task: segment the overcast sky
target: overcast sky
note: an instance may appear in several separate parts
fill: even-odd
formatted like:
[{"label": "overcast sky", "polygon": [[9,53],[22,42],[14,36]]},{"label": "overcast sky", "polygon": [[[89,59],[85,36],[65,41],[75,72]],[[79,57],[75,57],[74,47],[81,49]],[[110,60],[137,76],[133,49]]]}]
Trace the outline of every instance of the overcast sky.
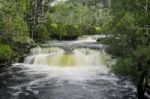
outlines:
[{"label": "overcast sky", "polygon": [[53,6],[56,4],[58,3],[56,2],[61,2],[59,1],[64,2],[68,0],[56,0],[50,5]]}]

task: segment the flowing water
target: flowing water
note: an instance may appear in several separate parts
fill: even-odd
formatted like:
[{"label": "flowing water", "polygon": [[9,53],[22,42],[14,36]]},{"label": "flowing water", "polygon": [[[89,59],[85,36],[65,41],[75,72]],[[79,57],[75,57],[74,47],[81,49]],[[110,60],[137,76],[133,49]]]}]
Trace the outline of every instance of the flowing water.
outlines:
[{"label": "flowing water", "polygon": [[35,48],[31,49],[29,56],[25,58],[24,63],[17,63],[10,67],[6,67],[1,69],[0,80],[0,99],[136,99],[136,88],[128,78],[118,77],[111,73],[110,72],[111,66],[110,68],[110,63],[111,57],[104,50],[105,46],[100,44],[96,44],[96,41],[92,38],[88,37],[88,41],[82,38],[76,41],[54,41],[46,42],[46,44],[41,44]]}]

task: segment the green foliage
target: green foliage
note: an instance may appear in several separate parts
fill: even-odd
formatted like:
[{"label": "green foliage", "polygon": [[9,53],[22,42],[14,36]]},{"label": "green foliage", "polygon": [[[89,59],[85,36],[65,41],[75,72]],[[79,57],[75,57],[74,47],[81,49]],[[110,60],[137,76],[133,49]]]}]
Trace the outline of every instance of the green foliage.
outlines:
[{"label": "green foliage", "polygon": [[12,37],[12,41],[14,44],[12,46],[16,44],[17,43],[23,44],[27,44],[32,45],[34,42],[35,41],[28,36],[14,36]]},{"label": "green foliage", "polygon": [[[26,53],[28,52],[28,48],[30,48],[31,47],[26,45],[32,45],[34,41],[29,36],[29,30],[27,22],[27,15],[29,7],[28,3],[30,2],[27,0],[1,0],[0,3],[0,35],[0,43],[3,43],[0,46],[0,63],[7,62],[10,60],[11,56],[14,58],[14,56],[20,56],[24,54],[26,51]],[[2,45],[3,44],[5,45]]]},{"label": "green foliage", "polygon": [[62,40],[70,40],[75,39],[82,34],[81,33],[81,32],[79,28],[72,25],[66,25],[59,23],[60,24],[55,25],[57,24],[52,24],[46,27],[48,27],[47,30],[48,28],[50,38]]},{"label": "green foliage", "polygon": [[138,68],[136,64],[135,64],[133,59],[130,57],[125,57],[127,58],[121,57],[123,58],[119,58],[117,63],[112,67],[113,72],[119,75],[132,76],[136,76],[137,72],[137,68]]},{"label": "green foliage", "polygon": [[62,38],[67,35],[67,31],[66,30],[65,25],[64,25],[61,23],[60,22],[57,26],[57,33],[56,34],[59,38],[60,40],[64,39]]},{"label": "green foliage", "polygon": [[71,2],[80,3],[84,5],[91,6],[99,6],[102,7],[100,6],[106,7],[110,6],[110,0],[68,0]]},{"label": "green foliage", "polygon": [[[90,2],[89,1],[86,3],[90,3],[87,5],[85,3],[83,3],[87,1],[82,2],[74,1],[67,1],[65,2],[60,2],[55,5],[50,7],[49,10],[49,12],[47,16],[46,21],[43,25],[49,34],[49,38],[63,40],[67,40],[76,39],[78,36],[83,35],[88,35],[97,34],[101,33],[100,28],[105,23],[106,23],[110,22],[111,18],[110,11],[108,8],[104,8],[101,3],[96,1],[99,4],[94,4],[88,5],[93,2],[94,1]],[[38,38],[40,37],[39,35]]]},{"label": "green foliage", "polygon": [[26,0],[28,3],[28,11],[26,19],[27,18],[26,22],[27,20],[28,25],[30,32],[29,30],[30,36],[31,38],[36,40],[37,38],[38,40],[37,36],[38,37],[36,33],[37,33],[38,29],[38,27],[44,23],[44,22],[48,20],[46,20],[47,13],[49,9],[50,5],[54,0]]},{"label": "green foliage", "polygon": [[97,34],[97,31],[95,27],[90,25],[80,25],[79,27],[83,35],[90,35]]},{"label": "green foliage", "polygon": [[81,35],[81,30],[77,27],[70,25],[66,25],[66,28],[67,34],[66,38],[75,39]]},{"label": "green foliage", "polygon": [[49,39],[49,34],[47,29],[44,25],[40,25],[38,28],[37,33],[37,40],[40,41],[44,41]]},{"label": "green foliage", "polygon": [[50,38],[53,38],[54,36],[54,39],[56,35],[57,37],[56,32],[57,34],[57,24],[51,24],[47,26],[47,27],[49,34]]},{"label": "green foliage", "polygon": [[[113,0],[111,8],[111,11],[113,16],[113,20],[109,24],[103,25],[105,26],[101,28],[103,31],[108,32],[107,35],[111,35],[107,43],[110,46],[109,51],[110,52],[114,55],[119,57],[115,66],[113,66],[113,70],[118,74],[124,75],[128,75],[135,76],[136,72],[138,72],[136,69],[134,72],[134,68],[140,70],[138,69],[141,68],[143,70],[145,70],[149,68],[149,63],[150,65],[149,58],[150,50],[149,43],[150,37],[149,28],[150,28],[149,24],[149,20],[148,16],[150,15],[150,7],[149,9],[150,2],[147,0],[141,0],[143,1],[137,0]],[[142,63],[140,67],[139,67],[139,63]]]},{"label": "green foliage", "polygon": [[[18,39],[18,41],[21,42],[26,41],[24,40],[19,40],[20,38],[28,37],[29,33],[28,34],[28,29],[27,22],[25,20],[26,15],[27,11],[27,1],[25,0],[21,1],[17,0],[13,1],[7,0],[1,0],[0,5],[1,5],[0,8],[0,35],[1,33],[0,38],[1,42],[8,45],[9,45],[12,49],[14,45],[15,46],[16,39]],[[13,49],[14,51],[16,50],[14,49]]]},{"label": "green foliage", "polygon": [[[42,25],[42,28],[45,28],[40,31],[42,34],[42,31],[45,31],[46,35],[48,32],[49,38],[53,39],[64,40],[68,40],[75,39],[82,34],[80,28],[78,28],[78,26],[71,25],[67,25],[63,23],[60,23],[62,22],[56,24],[52,22],[52,19],[50,14],[49,13],[46,19],[48,20]],[[41,36],[38,36],[38,38],[41,38]],[[39,32],[38,34],[40,34]],[[47,35],[46,37],[48,37]]]},{"label": "green foliage", "polygon": [[9,61],[11,58],[12,54],[12,50],[9,45],[0,44],[0,62]]},{"label": "green foliage", "polygon": [[26,1],[13,1],[5,0],[1,0],[0,5],[1,5],[0,10],[1,15],[0,24],[0,30],[2,31],[1,34],[2,34],[1,37],[1,39],[4,35],[4,37],[9,35],[11,34],[15,35],[19,33],[24,34],[28,34],[28,32],[26,31],[28,31],[26,22],[24,20],[25,14],[27,10],[26,5],[27,7]]},{"label": "green foliage", "polygon": [[137,48],[133,53],[135,56],[136,60],[141,62],[143,67],[142,69],[145,70],[149,70],[150,68],[149,63],[150,65],[150,46],[138,46]]},{"label": "green foliage", "polygon": [[132,14],[130,13],[124,13],[124,14],[121,19],[120,17],[120,21],[119,19],[118,22],[115,24],[113,24],[114,28],[113,27],[112,32],[117,34],[126,35],[128,36],[128,34],[131,35],[133,30],[134,30],[134,18]]},{"label": "green foliage", "polygon": [[100,26],[107,22],[109,22],[111,18],[110,11],[108,8],[104,8],[100,6],[103,5],[99,2],[98,1],[98,5],[89,5],[91,6],[86,5],[83,3],[71,1],[69,1],[64,3],[62,2],[58,3],[57,5],[50,8],[50,11],[53,24],[54,23],[60,23],[72,25],[81,25],[81,24]]}]

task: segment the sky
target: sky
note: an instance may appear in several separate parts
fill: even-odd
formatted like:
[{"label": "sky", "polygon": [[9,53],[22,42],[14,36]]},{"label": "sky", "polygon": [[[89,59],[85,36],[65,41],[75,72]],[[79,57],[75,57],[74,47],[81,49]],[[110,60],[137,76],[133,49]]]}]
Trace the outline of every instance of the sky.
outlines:
[{"label": "sky", "polygon": [[50,5],[53,6],[55,5],[59,2],[64,2],[68,0],[56,0]]}]

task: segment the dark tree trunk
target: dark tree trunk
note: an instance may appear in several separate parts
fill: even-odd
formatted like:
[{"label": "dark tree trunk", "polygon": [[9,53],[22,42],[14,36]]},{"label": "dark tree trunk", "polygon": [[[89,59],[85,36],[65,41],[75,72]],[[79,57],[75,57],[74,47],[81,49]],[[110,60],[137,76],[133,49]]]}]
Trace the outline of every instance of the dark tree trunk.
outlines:
[{"label": "dark tree trunk", "polygon": [[139,79],[138,83],[137,88],[138,99],[144,99],[145,88],[144,87],[145,85],[144,78],[147,74],[149,72],[145,71],[141,71],[139,75],[140,76]]}]

